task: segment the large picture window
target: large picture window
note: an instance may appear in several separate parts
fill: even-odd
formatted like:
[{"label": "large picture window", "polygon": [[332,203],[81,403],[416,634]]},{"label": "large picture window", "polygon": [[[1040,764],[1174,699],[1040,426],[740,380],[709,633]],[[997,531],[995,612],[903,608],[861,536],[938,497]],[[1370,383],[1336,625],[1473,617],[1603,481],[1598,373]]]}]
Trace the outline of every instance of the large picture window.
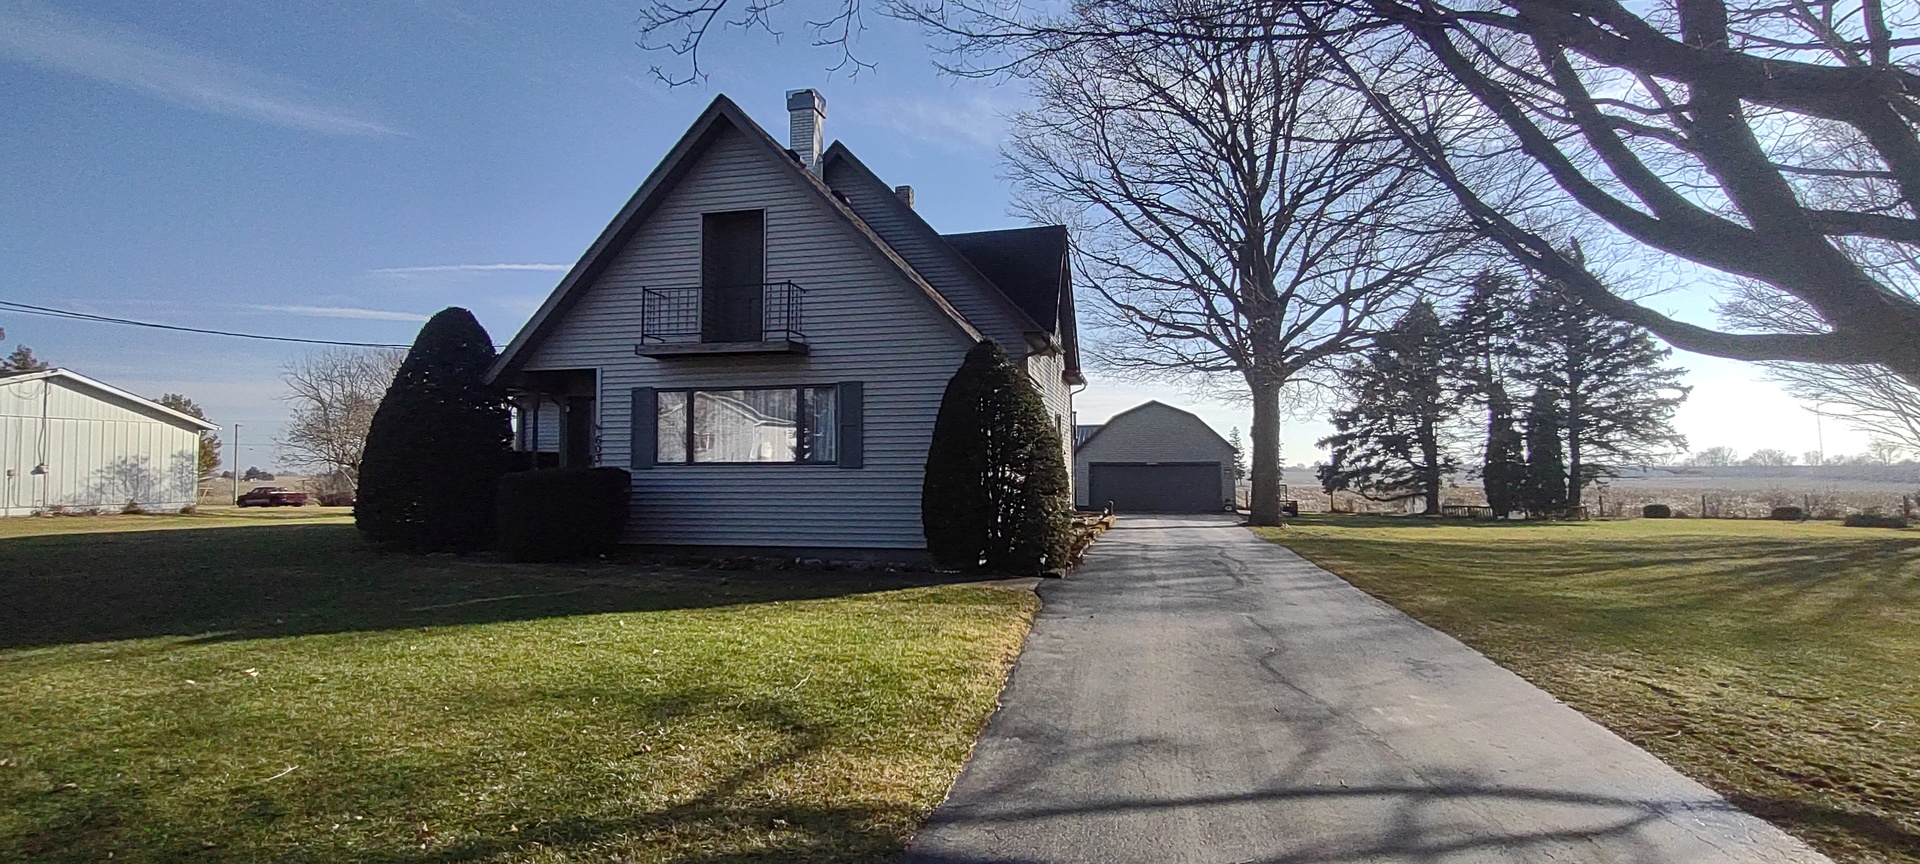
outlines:
[{"label": "large picture window", "polygon": [[838,458],[837,392],[834,386],[662,391],[657,393],[655,463],[834,463]]}]

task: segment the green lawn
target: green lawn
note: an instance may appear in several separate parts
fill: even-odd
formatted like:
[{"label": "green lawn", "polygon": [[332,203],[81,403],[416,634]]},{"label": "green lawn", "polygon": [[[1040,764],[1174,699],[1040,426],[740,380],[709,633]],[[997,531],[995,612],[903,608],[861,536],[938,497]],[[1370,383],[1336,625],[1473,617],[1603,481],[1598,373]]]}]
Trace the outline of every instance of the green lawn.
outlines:
[{"label": "green lawn", "polygon": [[1757,814],[1771,819],[1844,862],[1920,862],[1920,559],[1920,530],[1847,529],[1831,523],[1677,520],[1502,525],[1386,518],[1309,517],[1282,529],[1258,529],[1373,594],[1460,639]]},{"label": "green lawn", "polygon": [[526,566],[447,556],[381,557],[363,549],[341,517],[309,509],[224,515],[0,520],[0,860],[113,861],[890,861],[946,790],[989,712],[1038,601],[1029,593],[885,573],[690,572],[641,564]]}]

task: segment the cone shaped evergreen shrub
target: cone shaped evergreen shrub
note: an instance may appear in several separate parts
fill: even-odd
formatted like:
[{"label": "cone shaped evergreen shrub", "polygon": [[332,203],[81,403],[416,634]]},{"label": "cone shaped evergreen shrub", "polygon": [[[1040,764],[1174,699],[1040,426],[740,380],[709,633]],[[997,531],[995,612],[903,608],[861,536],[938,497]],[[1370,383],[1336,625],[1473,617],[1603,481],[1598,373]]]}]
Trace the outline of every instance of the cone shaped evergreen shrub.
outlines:
[{"label": "cone shaped evergreen shrub", "polygon": [[422,328],[373,417],[362,458],[354,522],[367,540],[397,551],[462,551],[485,547],[493,537],[495,489],[512,441],[506,403],[485,384],[485,375],[495,356],[489,335],[469,311],[455,307],[439,311]]},{"label": "cone shaped evergreen shrub", "polygon": [[1489,389],[1487,441],[1481,470],[1483,487],[1490,508],[1496,517],[1505,518],[1513,511],[1523,509],[1528,468],[1524,453],[1524,439],[1516,427],[1512,404],[1503,386],[1496,384]]},{"label": "cone shaped evergreen shrub", "polygon": [[972,348],[945,388],[925,467],[922,502],[923,528],[932,558],[943,566],[970,568],[979,566],[992,522],[992,503],[988,496],[985,399],[996,369],[1010,364],[1000,346],[989,339]]},{"label": "cone shaped evergreen shrub", "polygon": [[932,556],[942,565],[969,568],[983,566],[1003,572],[1035,573],[1064,567],[1070,541],[1071,496],[1062,440],[1038,392],[995,342],[987,340],[972,348],[946,389],[930,447],[923,486],[923,526]]},{"label": "cone shaped evergreen shrub", "polygon": [[1008,365],[1008,385],[994,392],[1000,395],[989,439],[990,461],[1000,482],[991,487],[996,523],[985,556],[986,567],[999,572],[1026,574],[1065,569],[1071,533],[1071,497],[1062,441],[1039,393],[1022,373]]},{"label": "cone shaped evergreen shrub", "polygon": [[1560,515],[1568,506],[1568,481],[1557,394],[1544,388],[1537,391],[1525,423],[1526,473],[1523,487],[1526,509],[1533,515]]}]

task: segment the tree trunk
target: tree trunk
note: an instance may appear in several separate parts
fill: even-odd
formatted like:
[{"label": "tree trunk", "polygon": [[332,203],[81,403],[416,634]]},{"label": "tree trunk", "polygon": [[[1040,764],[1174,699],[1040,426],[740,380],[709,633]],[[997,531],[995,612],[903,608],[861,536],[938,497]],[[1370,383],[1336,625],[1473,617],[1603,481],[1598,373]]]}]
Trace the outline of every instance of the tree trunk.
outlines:
[{"label": "tree trunk", "polygon": [[1568,482],[1567,505],[1569,510],[1580,507],[1582,499],[1582,492],[1585,482],[1581,452],[1582,448],[1581,436],[1578,428],[1569,428],[1567,433],[1568,443]]},{"label": "tree trunk", "polygon": [[1253,405],[1251,436],[1251,466],[1250,525],[1281,525],[1281,487],[1282,469],[1280,463],[1280,385],[1271,383],[1256,383],[1251,386]]},{"label": "tree trunk", "polygon": [[1424,515],[1439,515],[1442,511],[1442,489],[1444,480],[1439,462],[1439,443],[1433,430],[1429,424],[1423,431],[1421,438],[1422,456],[1425,462],[1423,471]]}]

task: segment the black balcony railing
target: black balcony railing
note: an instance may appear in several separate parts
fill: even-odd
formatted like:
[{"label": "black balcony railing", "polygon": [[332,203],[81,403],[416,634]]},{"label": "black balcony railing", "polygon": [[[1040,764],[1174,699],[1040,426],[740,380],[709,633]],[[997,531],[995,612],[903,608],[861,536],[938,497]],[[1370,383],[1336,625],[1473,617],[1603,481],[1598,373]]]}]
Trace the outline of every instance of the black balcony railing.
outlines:
[{"label": "black balcony railing", "polygon": [[803,288],[790,280],[752,285],[673,288],[644,288],[640,341],[641,347],[666,345],[777,342],[805,343],[801,322]]}]

